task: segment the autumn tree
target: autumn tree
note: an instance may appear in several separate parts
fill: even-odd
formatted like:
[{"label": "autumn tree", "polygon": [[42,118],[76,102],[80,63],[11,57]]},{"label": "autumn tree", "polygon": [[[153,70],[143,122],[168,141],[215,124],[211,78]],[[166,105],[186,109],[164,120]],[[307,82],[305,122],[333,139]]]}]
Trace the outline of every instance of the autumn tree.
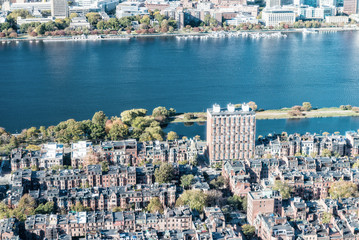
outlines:
[{"label": "autumn tree", "polygon": [[310,102],[303,102],[302,105],[302,110],[304,111],[308,111],[312,110],[312,106],[311,106]]},{"label": "autumn tree", "polygon": [[172,131],[170,131],[167,135],[167,140],[171,141],[174,140],[178,139],[179,137],[176,132]]},{"label": "autumn tree", "polygon": [[147,207],[147,211],[152,212],[150,213],[154,213],[158,212],[162,214],[164,210],[162,203],[161,203],[159,198],[157,197],[155,197],[151,199]]},{"label": "autumn tree", "polygon": [[329,190],[329,193],[332,199],[339,199],[353,197],[357,197],[358,195],[358,188],[356,184],[352,182],[341,180],[334,182],[331,186]]}]

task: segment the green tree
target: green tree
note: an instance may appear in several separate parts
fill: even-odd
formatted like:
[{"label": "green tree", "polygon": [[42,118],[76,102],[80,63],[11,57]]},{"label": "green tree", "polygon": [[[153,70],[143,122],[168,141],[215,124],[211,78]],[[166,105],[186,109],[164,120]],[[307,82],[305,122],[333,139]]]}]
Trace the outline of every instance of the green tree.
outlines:
[{"label": "green tree", "polygon": [[223,188],[225,184],[225,178],[224,180],[223,176],[218,176],[217,178],[212,180],[210,183],[210,186],[211,184],[213,188],[218,189]]},{"label": "green tree", "polygon": [[321,156],[325,157],[329,157],[332,156],[332,152],[328,149],[323,149],[321,155]]},{"label": "green tree", "polygon": [[324,212],[321,217],[321,220],[323,224],[329,224],[331,222],[332,214],[329,212]]},{"label": "green tree", "polygon": [[69,17],[71,18],[69,19],[72,19],[79,16],[78,15],[77,13],[71,13]]},{"label": "green tree", "polygon": [[288,184],[288,183],[283,181],[277,180],[276,180],[273,187],[273,190],[279,191],[282,197],[282,199],[289,199],[291,196],[292,189]]},{"label": "green tree", "polygon": [[102,163],[101,161],[101,168],[103,172],[108,172],[109,170],[109,163],[107,161],[103,161]]},{"label": "green tree", "polygon": [[174,140],[178,139],[179,137],[176,132],[172,131],[170,131],[167,135],[167,140],[171,141]]},{"label": "green tree", "polygon": [[147,211],[152,212],[150,213],[154,213],[158,212],[162,214],[164,210],[163,207],[162,203],[161,203],[159,198],[157,197],[155,197],[151,199],[147,207]]},{"label": "green tree", "polygon": [[131,124],[134,119],[138,117],[142,117],[146,116],[147,110],[145,109],[133,109],[131,110],[127,110],[121,113],[121,120],[126,124],[128,124],[132,126],[132,124]]},{"label": "green tree", "polygon": [[357,197],[358,195],[358,188],[356,184],[352,182],[341,180],[335,182],[330,186],[329,193],[332,199],[339,199],[353,197]]},{"label": "green tree", "polygon": [[52,201],[48,202],[44,204],[41,203],[35,210],[35,214],[49,214],[54,212],[54,202],[50,202]]},{"label": "green tree", "polygon": [[116,140],[121,140],[127,137],[129,133],[129,130],[127,126],[123,124],[121,124],[115,123],[115,125],[114,123],[109,131],[108,136],[111,140],[115,141]]},{"label": "green tree", "polygon": [[192,174],[188,174],[190,175],[183,175],[181,178],[181,186],[185,189],[187,189],[192,185],[194,177]]},{"label": "green tree", "polygon": [[155,176],[156,182],[161,183],[159,184],[165,183],[169,183],[174,177],[174,169],[172,164],[168,163],[162,163],[160,167],[155,170]]},{"label": "green tree", "polygon": [[112,212],[123,212],[124,210],[124,209],[118,206],[119,207],[114,207],[112,210]]},{"label": "green tree", "polygon": [[248,224],[244,224],[243,226],[242,224],[242,230],[243,234],[250,238],[252,238],[254,236],[255,232],[255,227]]},{"label": "green tree", "polygon": [[89,13],[88,14],[87,12],[86,17],[88,21],[92,26],[96,26],[96,24],[100,21],[101,17],[99,13],[91,12]]},{"label": "green tree", "polygon": [[152,113],[152,116],[157,119],[158,118],[162,118],[163,120],[167,119],[168,115],[169,117],[169,111],[164,107],[160,106],[156,108],[155,108]]},{"label": "green tree", "polygon": [[207,205],[207,195],[203,192],[200,190],[186,190],[179,198],[176,203],[177,206],[188,205],[192,210],[196,210],[200,212],[203,212],[204,207],[208,206]]},{"label": "green tree", "polygon": [[233,208],[238,210],[242,210],[246,211],[247,205],[247,199],[246,197],[242,197],[235,195],[234,196],[228,197],[227,200],[228,204],[232,206]]},{"label": "green tree", "polygon": [[71,211],[79,212],[90,211],[91,211],[91,208],[90,207],[86,207],[84,206],[79,202],[77,202],[76,205],[72,205],[70,209],[71,209]]}]

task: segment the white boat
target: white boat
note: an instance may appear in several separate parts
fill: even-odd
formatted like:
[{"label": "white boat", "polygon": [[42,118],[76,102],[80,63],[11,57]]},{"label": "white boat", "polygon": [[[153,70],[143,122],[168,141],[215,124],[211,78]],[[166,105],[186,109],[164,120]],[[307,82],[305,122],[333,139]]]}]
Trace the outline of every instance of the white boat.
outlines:
[{"label": "white boat", "polygon": [[319,33],[318,32],[317,30],[304,28],[302,32],[305,34],[315,33]]}]

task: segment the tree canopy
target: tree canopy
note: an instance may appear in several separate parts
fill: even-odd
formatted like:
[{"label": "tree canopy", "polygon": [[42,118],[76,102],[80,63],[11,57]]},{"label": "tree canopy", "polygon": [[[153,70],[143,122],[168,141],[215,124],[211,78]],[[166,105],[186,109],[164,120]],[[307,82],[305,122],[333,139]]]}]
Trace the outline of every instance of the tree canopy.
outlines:
[{"label": "tree canopy", "polygon": [[341,180],[334,182],[331,186],[329,190],[329,195],[330,193],[331,198],[335,199],[339,199],[353,197],[357,197],[358,195],[358,188],[356,184],[352,182]]},{"label": "tree canopy", "polygon": [[164,163],[160,165],[160,167],[155,170],[155,178],[156,182],[161,183],[159,184],[165,183],[169,183],[174,177],[174,169],[172,164],[168,163]]},{"label": "tree canopy", "polygon": [[164,210],[163,207],[162,203],[161,203],[159,198],[157,197],[155,197],[151,199],[150,202],[147,207],[147,211],[148,211],[152,213],[157,213],[155,212],[163,213]]},{"label": "tree canopy", "polygon": [[276,180],[273,187],[273,190],[279,191],[282,197],[282,199],[289,199],[291,196],[292,189],[288,184],[288,183],[284,181]]}]

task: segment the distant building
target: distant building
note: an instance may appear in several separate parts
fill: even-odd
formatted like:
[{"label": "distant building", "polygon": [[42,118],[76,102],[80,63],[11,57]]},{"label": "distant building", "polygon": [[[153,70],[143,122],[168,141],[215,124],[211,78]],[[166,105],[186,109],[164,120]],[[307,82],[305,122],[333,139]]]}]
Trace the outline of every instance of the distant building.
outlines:
[{"label": "distant building", "polygon": [[74,29],[79,28],[85,28],[90,29],[90,24],[87,20],[86,17],[75,17],[73,18],[72,19],[70,24],[70,28]]},{"label": "distant building", "polygon": [[17,3],[11,3],[9,0],[2,5],[2,10],[7,11],[12,11],[22,9],[29,11],[31,13],[35,12],[33,11],[38,11],[51,10],[51,3],[49,2],[35,2]]},{"label": "distant building", "polygon": [[332,16],[336,14],[336,10],[335,7],[332,7],[324,6],[316,8],[308,6],[301,6],[299,9],[298,13],[300,17],[300,18],[305,19],[322,20],[326,18],[328,16]]},{"label": "distant building", "polygon": [[266,7],[271,7],[269,8],[281,6],[281,0],[266,0]]},{"label": "distant building", "polygon": [[146,8],[144,3],[138,2],[125,2],[118,4],[118,6],[116,8],[116,17],[119,18],[131,16],[142,15],[148,15],[148,9]]},{"label": "distant building", "polygon": [[296,19],[296,15],[294,11],[279,8],[277,9],[267,9],[263,10],[262,14],[262,18],[264,21],[266,26],[277,26],[281,23],[287,23],[292,24],[294,23]]},{"label": "distant building", "polygon": [[51,13],[52,17],[57,18],[64,18],[68,17],[68,5],[67,0],[51,0]]},{"label": "distant building", "polygon": [[320,6],[323,6],[336,7],[337,3],[337,0],[320,0],[319,3]]},{"label": "distant building", "polygon": [[19,25],[19,26],[26,23],[46,23],[50,21],[51,21],[55,20],[51,17],[43,18],[23,18],[19,16],[17,19],[17,25]]},{"label": "distant building", "polygon": [[248,159],[254,155],[255,147],[255,137],[256,127],[255,112],[249,108],[249,106],[243,103],[242,108],[237,108],[232,104],[228,104],[226,108],[221,109],[219,105],[215,104],[213,108],[207,109],[207,136],[208,156],[211,163],[224,160],[243,159]]},{"label": "distant building", "polygon": [[258,19],[255,17],[249,14],[243,13],[239,14],[237,14],[236,17],[233,18],[229,20],[226,20],[226,22],[228,25],[232,25],[236,26],[241,24],[244,23],[258,24]]},{"label": "distant building", "polygon": [[349,15],[352,14],[358,14],[359,12],[358,13],[359,5],[359,0],[344,0],[344,7],[343,12]]},{"label": "distant building", "polygon": [[327,16],[325,19],[327,23],[348,23],[349,21],[349,17],[347,16]]}]

